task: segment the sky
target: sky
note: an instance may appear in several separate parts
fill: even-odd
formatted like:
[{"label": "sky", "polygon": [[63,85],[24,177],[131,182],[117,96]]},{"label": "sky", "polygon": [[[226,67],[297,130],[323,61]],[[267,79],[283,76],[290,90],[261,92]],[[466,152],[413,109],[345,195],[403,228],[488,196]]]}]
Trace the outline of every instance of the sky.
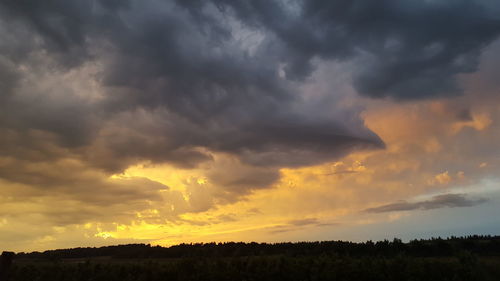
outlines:
[{"label": "sky", "polygon": [[136,243],[168,246],[181,243],[238,241],[275,242],[288,241],[409,239],[480,234],[500,235],[500,2],[493,0],[362,1],[358,0],[87,0],[1,0],[0,5],[0,249],[20,251]]}]

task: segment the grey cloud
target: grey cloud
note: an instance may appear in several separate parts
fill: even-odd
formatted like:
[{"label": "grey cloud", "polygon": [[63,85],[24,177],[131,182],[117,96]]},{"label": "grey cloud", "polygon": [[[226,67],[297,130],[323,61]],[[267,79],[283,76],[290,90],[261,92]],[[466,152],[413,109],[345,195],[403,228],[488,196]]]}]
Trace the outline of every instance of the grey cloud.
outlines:
[{"label": "grey cloud", "polygon": [[278,170],[274,169],[246,165],[241,163],[235,159],[230,159],[232,160],[219,161],[218,165],[209,171],[208,171],[207,176],[210,182],[211,182],[215,185],[226,186],[228,192],[237,194],[246,192],[249,189],[255,189],[268,187],[277,181],[280,175]]},{"label": "grey cloud", "polygon": [[18,82],[19,76],[13,69],[14,68],[11,64],[11,62],[1,57],[0,58],[0,101],[4,101],[6,99],[10,97],[12,91]]},{"label": "grey cloud", "polygon": [[[484,47],[491,43],[500,33],[500,19],[497,12],[500,6],[495,2],[461,1],[378,1],[374,2],[343,0],[331,1],[318,0],[310,1],[297,1],[296,7],[288,2],[280,1],[220,1],[233,8],[239,18],[252,24],[271,30],[283,43],[283,53],[290,58],[282,58],[286,64],[287,77],[293,78],[310,75],[311,59],[318,57],[327,59],[346,60],[361,58],[358,73],[354,73],[354,85],[361,94],[373,97],[392,97],[396,99],[415,99],[459,94],[460,90],[456,83],[456,74],[473,72],[477,69],[479,55]],[[286,5],[293,7],[287,9]]]},{"label": "grey cloud", "polygon": [[83,165],[74,160],[53,162],[38,162],[34,163],[30,162],[11,159],[1,159],[0,164],[0,177],[10,183],[22,184],[23,188],[19,188],[16,190],[10,190],[5,187],[4,190],[14,198],[21,198],[25,197],[26,190],[30,190],[31,197],[35,197],[44,195],[58,197],[68,200],[74,200],[85,203],[92,206],[110,206],[116,204],[147,201],[158,202],[163,200],[160,193],[169,190],[168,186],[140,177],[128,178],[108,179],[106,175]]},{"label": "grey cloud", "polygon": [[[222,16],[220,3],[195,6],[184,4],[180,6],[167,1],[131,2],[121,7],[114,2],[94,1],[94,5],[62,1],[53,1],[46,5],[29,1],[3,3],[3,12],[9,14],[7,21],[19,29],[31,31],[42,40],[37,50],[45,50],[62,69],[80,66],[82,62],[98,62],[104,66],[97,79],[105,93],[104,99],[98,104],[88,104],[75,98],[70,105],[50,100],[48,105],[25,100],[5,105],[11,108],[31,107],[30,116],[8,111],[6,118],[19,120],[14,126],[46,130],[56,134],[66,146],[83,146],[95,144],[96,133],[107,120],[113,120],[119,113],[145,108],[149,110],[165,109],[171,122],[156,132],[161,135],[154,144],[152,133],[133,132],[119,140],[105,144],[109,159],[96,158],[95,154],[82,156],[115,173],[128,163],[141,160],[151,160],[155,162],[169,162],[190,168],[198,162],[209,160],[210,156],[196,151],[195,147],[205,147],[211,150],[241,155],[242,160],[253,165],[298,166],[321,162],[327,159],[343,155],[352,149],[362,147],[371,148],[383,146],[379,138],[365,129],[354,132],[333,119],[305,121],[306,116],[294,112],[290,105],[297,93],[286,80],[279,77],[278,68],[281,61],[268,51],[267,45],[259,46],[252,56],[234,39],[241,30],[231,25],[228,19]],[[37,68],[38,61],[28,59],[24,63]],[[27,58],[35,51],[28,49]],[[299,154],[298,159],[287,159]],[[89,120],[86,116],[93,116],[94,120]],[[117,160],[107,163],[111,157]]]},{"label": "grey cloud", "polygon": [[[15,184],[11,181],[2,181],[2,190],[5,195],[0,197],[0,211],[10,220],[15,220],[35,217],[51,224],[61,226],[94,222],[129,224],[135,221],[144,221],[150,223],[162,224],[168,222],[176,222],[180,220],[180,215],[189,212],[201,212],[213,207],[213,202],[207,197],[203,202],[207,206],[201,209],[198,203],[191,200],[186,200],[180,191],[171,190],[166,186],[148,179],[139,177],[106,179],[101,177],[89,176],[89,171],[79,170],[79,178],[65,175],[53,180],[49,177],[43,179],[47,182],[46,186],[38,184],[23,185]],[[12,208],[21,205],[29,208]],[[25,173],[32,172],[24,170]]]},{"label": "grey cloud", "polygon": [[377,207],[371,208],[364,210],[364,212],[373,213],[378,213],[400,211],[423,210],[428,210],[449,207],[468,207],[478,205],[488,201],[484,198],[474,199],[469,198],[463,194],[444,194],[442,195],[437,195],[428,200],[413,202],[402,201],[400,202],[384,205]]},{"label": "grey cloud", "polygon": [[275,226],[271,228],[270,229],[269,233],[272,234],[276,234],[294,231],[300,230],[309,227],[327,227],[337,225],[337,223],[324,223],[319,220],[316,218],[307,218],[303,219],[300,219],[288,221],[286,224],[280,225]]},{"label": "grey cloud", "polygon": [[[389,96],[398,99],[412,99],[459,94],[460,90],[456,83],[456,74],[473,72],[477,69],[479,55],[484,47],[500,35],[500,18],[496,15],[488,12],[489,6],[473,1],[458,1],[454,2],[440,1],[403,2],[383,1],[372,2],[356,1],[308,1],[308,15],[319,14],[318,28],[328,31],[330,42],[353,42],[354,46],[347,44],[350,50],[357,45],[362,52],[368,53],[368,59],[363,61],[364,65],[355,76],[355,87],[363,94],[373,97]],[[324,29],[319,24],[324,24]]]}]

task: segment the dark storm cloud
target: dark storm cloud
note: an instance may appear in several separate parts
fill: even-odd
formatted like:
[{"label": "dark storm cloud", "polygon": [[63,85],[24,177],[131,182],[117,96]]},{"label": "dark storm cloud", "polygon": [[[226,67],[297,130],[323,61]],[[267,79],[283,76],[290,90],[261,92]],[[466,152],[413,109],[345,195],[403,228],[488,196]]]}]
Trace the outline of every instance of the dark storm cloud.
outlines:
[{"label": "dark storm cloud", "polygon": [[[473,71],[482,48],[498,36],[499,24],[497,15],[488,11],[488,6],[469,1],[445,2],[343,1],[118,1],[114,0],[62,1],[7,0],[0,3],[0,63],[0,134],[9,137],[1,139],[0,156],[17,160],[5,163],[6,171],[23,171],[26,175],[4,172],[1,177],[16,182],[44,186],[72,181],[65,176],[29,170],[35,164],[54,166],[62,159],[76,159],[86,171],[102,170],[107,174],[119,172],[138,162],[168,163],[189,169],[213,160],[213,153],[225,153],[237,158],[243,168],[230,177],[217,170],[210,174],[212,181],[227,188],[231,194],[242,195],[255,188],[268,187],[279,178],[279,168],[316,164],[342,156],[353,150],[383,147],[382,140],[363,126],[356,109],[349,112],[350,118],[340,119],[334,114],[303,109],[300,88],[314,70],[314,59],[344,61],[352,61],[359,71],[354,74],[354,86],[363,94],[375,97],[389,96],[400,99],[448,95],[456,92],[455,78],[457,74]],[[92,97],[93,86],[98,94]]]},{"label": "dark storm cloud", "polygon": [[400,202],[384,205],[378,207],[370,208],[363,211],[370,213],[378,213],[400,211],[423,210],[428,210],[449,207],[468,207],[478,205],[483,203],[487,201],[487,200],[483,198],[477,199],[471,199],[462,194],[444,194],[435,196],[428,200],[413,202],[402,201]]},{"label": "dark storm cloud", "polygon": [[[86,116],[91,114],[107,119],[114,114],[139,108],[166,108],[169,118],[179,120],[183,125],[169,124],[169,129],[156,131],[172,139],[173,135],[180,136],[179,140],[171,140],[169,146],[142,141],[125,140],[117,145],[107,145],[116,150],[113,155],[128,158],[158,160],[162,162],[166,158],[183,166],[191,166],[195,162],[210,158],[194,150],[193,147],[207,147],[212,150],[240,154],[258,155],[258,153],[272,151],[265,160],[242,158],[256,164],[285,165],[290,148],[301,151],[303,160],[290,161],[290,165],[301,165],[324,160],[313,160],[316,156],[326,154],[330,157],[344,154],[352,146],[380,146],[381,140],[366,130],[354,134],[332,120],[304,122],[304,116],[293,113],[287,104],[295,99],[295,92],[284,79],[280,79],[277,68],[280,61],[267,51],[266,47],[259,48],[252,55],[234,39],[239,31],[220,12],[221,6],[207,5],[191,6],[159,1],[133,2],[118,7],[116,2],[99,2],[50,1],[46,3],[33,1],[7,1],[1,4],[8,23],[22,30],[30,30],[39,38],[38,49],[26,53],[28,58],[36,51],[45,51],[61,68],[75,67],[86,61],[95,61],[104,65],[98,80],[106,92],[105,100],[89,109],[81,101],[73,100],[73,104],[62,104],[57,101],[48,101],[59,106],[32,105],[24,100],[11,104],[9,108],[31,107],[30,114],[7,119],[25,119],[23,125],[52,132],[60,136],[62,141],[69,146],[89,144],[96,130]],[[39,62],[27,59],[25,63],[37,67]],[[123,168],[110,166],[110,171]]]},{"label": "dark storm cloud", "polygon": [[0,98],[0,102],[10,96],[12,91],[17,83],[18,77],[17,73],[16,73],[11,69],[13,68],[10,64],[10,62],[0,58],[0,94],[1,92]]},{"label": "dark storm cloud", "polygon": [[322,0],[302,1],[232,1],[220,0],[220,2],[232,7],[238,17],[252,25],[261,26],[270,30],[283,41],[287,76],[292,79],[301,78],[310,74],[312,58],[317,57],[328,59],[345,60],[359,58],[359,71],[354,74],[354,85],[361,94],[373,97],[392,97],[398,99],[414,99],[458,94],[460,90],[456,83],[456,74],[474,72],[477,68],[479,56],[483,48],[493,41],[500,33],[499,4],[493,1],[378,1],[346,0],[326,1]]}]

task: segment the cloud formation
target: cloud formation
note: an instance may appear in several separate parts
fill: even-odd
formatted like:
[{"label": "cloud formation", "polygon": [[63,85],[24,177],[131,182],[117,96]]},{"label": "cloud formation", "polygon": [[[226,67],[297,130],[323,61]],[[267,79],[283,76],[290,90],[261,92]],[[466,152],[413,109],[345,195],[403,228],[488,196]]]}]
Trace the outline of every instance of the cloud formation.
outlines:
[{"label": "cloud formation", "polygon": [[488,200],[483,198],[475,199],[471,199],[462,194],[444,194],[442,195],[437,195],[428,200],[413,202],[403,201],[366,209],[364,212],[373,213],[393,212],[398,211],[424,210],[428,210],[440,208],[451,207],[469,207],[484,203]]},{"label": "cloud formation", "polygon": [[360,66],[354,74],[354,86],[361,94],[373,97],[391,97],[397,99],[416,99],[460,94],[460,89],[456,83],[456,74],[473,72],[477,69],[479,55],[484,47],[498,37],[500,30],[499,5],[488,1],[422,1],[418,2],[402,1],[396,2],[387,0],[374,2],[341,0],[333,1],[315,0],[311,1],[254,1],[250,3],[243,1],[219,1],[232,7],[238,17],[249,24],[263,27],[271,31],[282,41],[286,76],[291,79],[303,79],[309,75],[314,68],[312,59],[318,57],[325,59],[344,60],[359,59]]},{"label": "cloud formation", "polygon": [[[46,221],[46,237],[58,232],[57,227],[80,227],[88,223],[128,226],[143,222],[160,225],[210,225],[220,221],[240,223],[240,213],[225,218],[220,206],[241,203],[276,189],[275,198],[281,198],[282,188],[295,188],[297,205],[285,201],[246,207],[260,210],[256,216],[274,213],[273,207],[282,209],[276,221],[291,229],[321,224],[321,210],[343,206],[359,209],[359,204],[387,203],[387,198],[408,198],[426,190],[386,190],[382,186],[401,186],[401,178],[427,189],[471,182],[492,173],[498,162],[489,155],[498,142],[496,124],[498,44],[491,46],[500,34],[500,5],[492,1],[388,1],[223,0],[198,1],[130,0],[63,1],[7,0],[0,3],[0,117],[0,214],[0,220],[15,221],[25,217],[24,228],[39,220]],[[467,204],[458,198],[436,199],[426,202],[402,204],[407,208],[425,209],[442,204]],[[289,220],[291,205],[311,214],[298,216],[319,219]],[[219,213],[214,217],[193,219],[210,210]],[[148,177],[140,173],[158,168],[163,172]],[[478,164],[469,160],[474,157],[487,164],[477,171]],[[442,162],[435,161],[437,152],[443,153]],[[481,58],[485,67],[477,70]],[[489,50],[485,65],[484,50]],[[361,188],[366,199],[358,196]]]},{"label": "cloud formation", "polygon": [[[2,19],[2,34],[10,38],[2,43],[2,97],[0,129],[8,138],[3,140],[1,155],[9,159],[9,167],[20,172],[35,161],[48,166],[66,159],[76,159],[85,169],[102,171],[107,174],[120,173],[130,166],[142,162],[167,163],[184,168],[193,168],[202,163],[213,160],[213,153],[231,154],[256,173],[262,165],[271,168],[252,178],[227,180],[218,177],[215,182],[246,189],[267,186],[278,178],[278,168],[309,165],[340,157],[353,150],[384,147],[381,140],[364,126],[352,110],[349,123],[334,114],[305,112],[300,109],[300,91],[293,82],[280,75],[281,58],[277,57],[269,44],[278,39],[269,31],[254,27],[239,16],[225,11],[229,4],[216,2],[196,5],[170,1],[87,1],[53,1],[46,3],[34,1],[5,1],[0,4]],[[26,184],[31,175],[25,178],[4,172],[6,179]],[[28,182],[35,184],[64,181],[64,176]],[[255,42],[243,39],[248,36],[263,37]]]},{"label": "cloud formation", "polygon": [[[34,1],[5,1],[1,8],[6,26],[20,35],[2,46],[6,68],[2,74],[6,94],[16,88],[16,94],[10,94],[4,108],[31,107],[31,113],[19,115],[17,110],[5,110],[3,120],[15,118],[17,124],[5,124],[10,127],[47,131],[54,134],[64,147],[92,147],[77,152],[97,167],[116,172],[137,161],[168,162],[185,167],[192,167],[211,158],[209,154],[199,149],[235,154],[243,161],[252,165],[289,166],[310,165],[344,155],[352,149],[382,146],[381,141],[358,122],[339,122],[335,116],[326,117],[310,112],[301,112],[293,108],[300,93],[293,86],[310,76],[314,69],[313,58],[355,62],[354,86],[360,93],[375,97],[391,96],[398,99],[429,97],[456,93],[458,89],[454,81],[457,74],[475,71],[480,50],[496,38],[500,29],[499,21],[491,11],[495,5],[465,1],[451,3],[433,2],[410,3],[342,1],[296,1],[289,3],[278,1],[213,1],[209,2],[133,1],[95,1],[82,3],[75,1],[54,1],[44,4]],[[66,93],[76,89],[54,88],[34,94],[34,88],[17,79],[48,65],[58,75],[72,69],[95,68],[85,77],[98,86],[99,97],[91,100],[87,95],[77,96]],[[139,117],[150,118],[156,125],[154,135],[144,129],[144,123],[133,125]],[[31,81],[34,85],[49,77],[41,74]],[[103,123],[117,124],[119,131],[111,131]],[[151,116],[139,116],[142,109],[156,112]],[[104,150],[105,160],[95,157]],[[122,126],[129,118],[132,126]],[[45,99],[41,104],[36,96]]]},{"label": "cloud formation", "polygon": [[298,219],[289,221],[285,224],[273,226],[268,232],[270,234],[278,234],[297,231],[305,229],[317,228],[322,227],[328,227],[340,225],[337,223],[324,223],[320,221],[316,218],[306,218],[304,219]]},{"label": "cloud formation", "polygon": [[[216,21],[221,11],[204,12],[184,8],[172,3],[157,1],[142,3],[131,2],[127,5],[112,5],[105,1],[84,4],[71,1],[55,1],[44,5],[33,1],[9,2],[2,4],[8,26],[40,39],[14,62],[26,64],[28,71],[50,64],[55,72],[78,68],[85,64],[98,64],[103,65],[93,75],[102,92],[101,102],[83,100],[88,97],[69,97],[62,101],[54,92],[38,94],[55,98],[38,106],[26,97],[12,97],[10,107],[29,106],[40,112],[24,117],[26,125],[56,133],[68,145],[82,145],[92,141],[92,135],[98,127],[84,116],[93,115],[99,121],[108,120],[121,112],[133,112],[139,108],[164,109],[163,118],[169,121],[160,133],[180,136],[170,141],[170,151],[181,154],[165,157],[184,166],[183,159],[195,158],[195,162],[207,158],[192,148],[199,146],[231,153],[256,152],[274,150],[284,153],[291,148],[312,145],[322,152],[350,144],[380,144],[378,140],[366,130],[357,133],[333,120],[316,120],[298,115],[288,108],[287,103],[295,98],[289,83],[279,77],[277,69],[279,62],[261,46],[250,56],[246,46],[235,38],[243,28],[238,29],[225,22]],[[25,43],[20,40],[6,45],[13,50]],[[137,152],[148,158],[154,158],[146,153]],[[44,62],[37,61],[42,52]],[[69,114],[72,118],[60,118]],[[49,89],[64,91],[69,89]],[[8,58],[17,58],[9,54]],[[307,129],[304,133],[295,133]]]}]

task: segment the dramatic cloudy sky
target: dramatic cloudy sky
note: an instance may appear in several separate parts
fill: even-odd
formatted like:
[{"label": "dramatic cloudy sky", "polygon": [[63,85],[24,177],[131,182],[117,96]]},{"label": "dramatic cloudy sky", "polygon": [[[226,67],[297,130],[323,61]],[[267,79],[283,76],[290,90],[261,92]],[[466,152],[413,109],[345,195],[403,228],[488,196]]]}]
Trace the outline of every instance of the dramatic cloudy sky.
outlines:
[{"label": "dramatic cloudy sky", "polygon": [[468,234],[500,234],[500,3],[495,0],[364,1],[360,0],[87,0],[0,0],[0,248],[20,251],[139,242],[166,245],[184,242],[234,241],[361,240],[399,237],[405,239]]}]

